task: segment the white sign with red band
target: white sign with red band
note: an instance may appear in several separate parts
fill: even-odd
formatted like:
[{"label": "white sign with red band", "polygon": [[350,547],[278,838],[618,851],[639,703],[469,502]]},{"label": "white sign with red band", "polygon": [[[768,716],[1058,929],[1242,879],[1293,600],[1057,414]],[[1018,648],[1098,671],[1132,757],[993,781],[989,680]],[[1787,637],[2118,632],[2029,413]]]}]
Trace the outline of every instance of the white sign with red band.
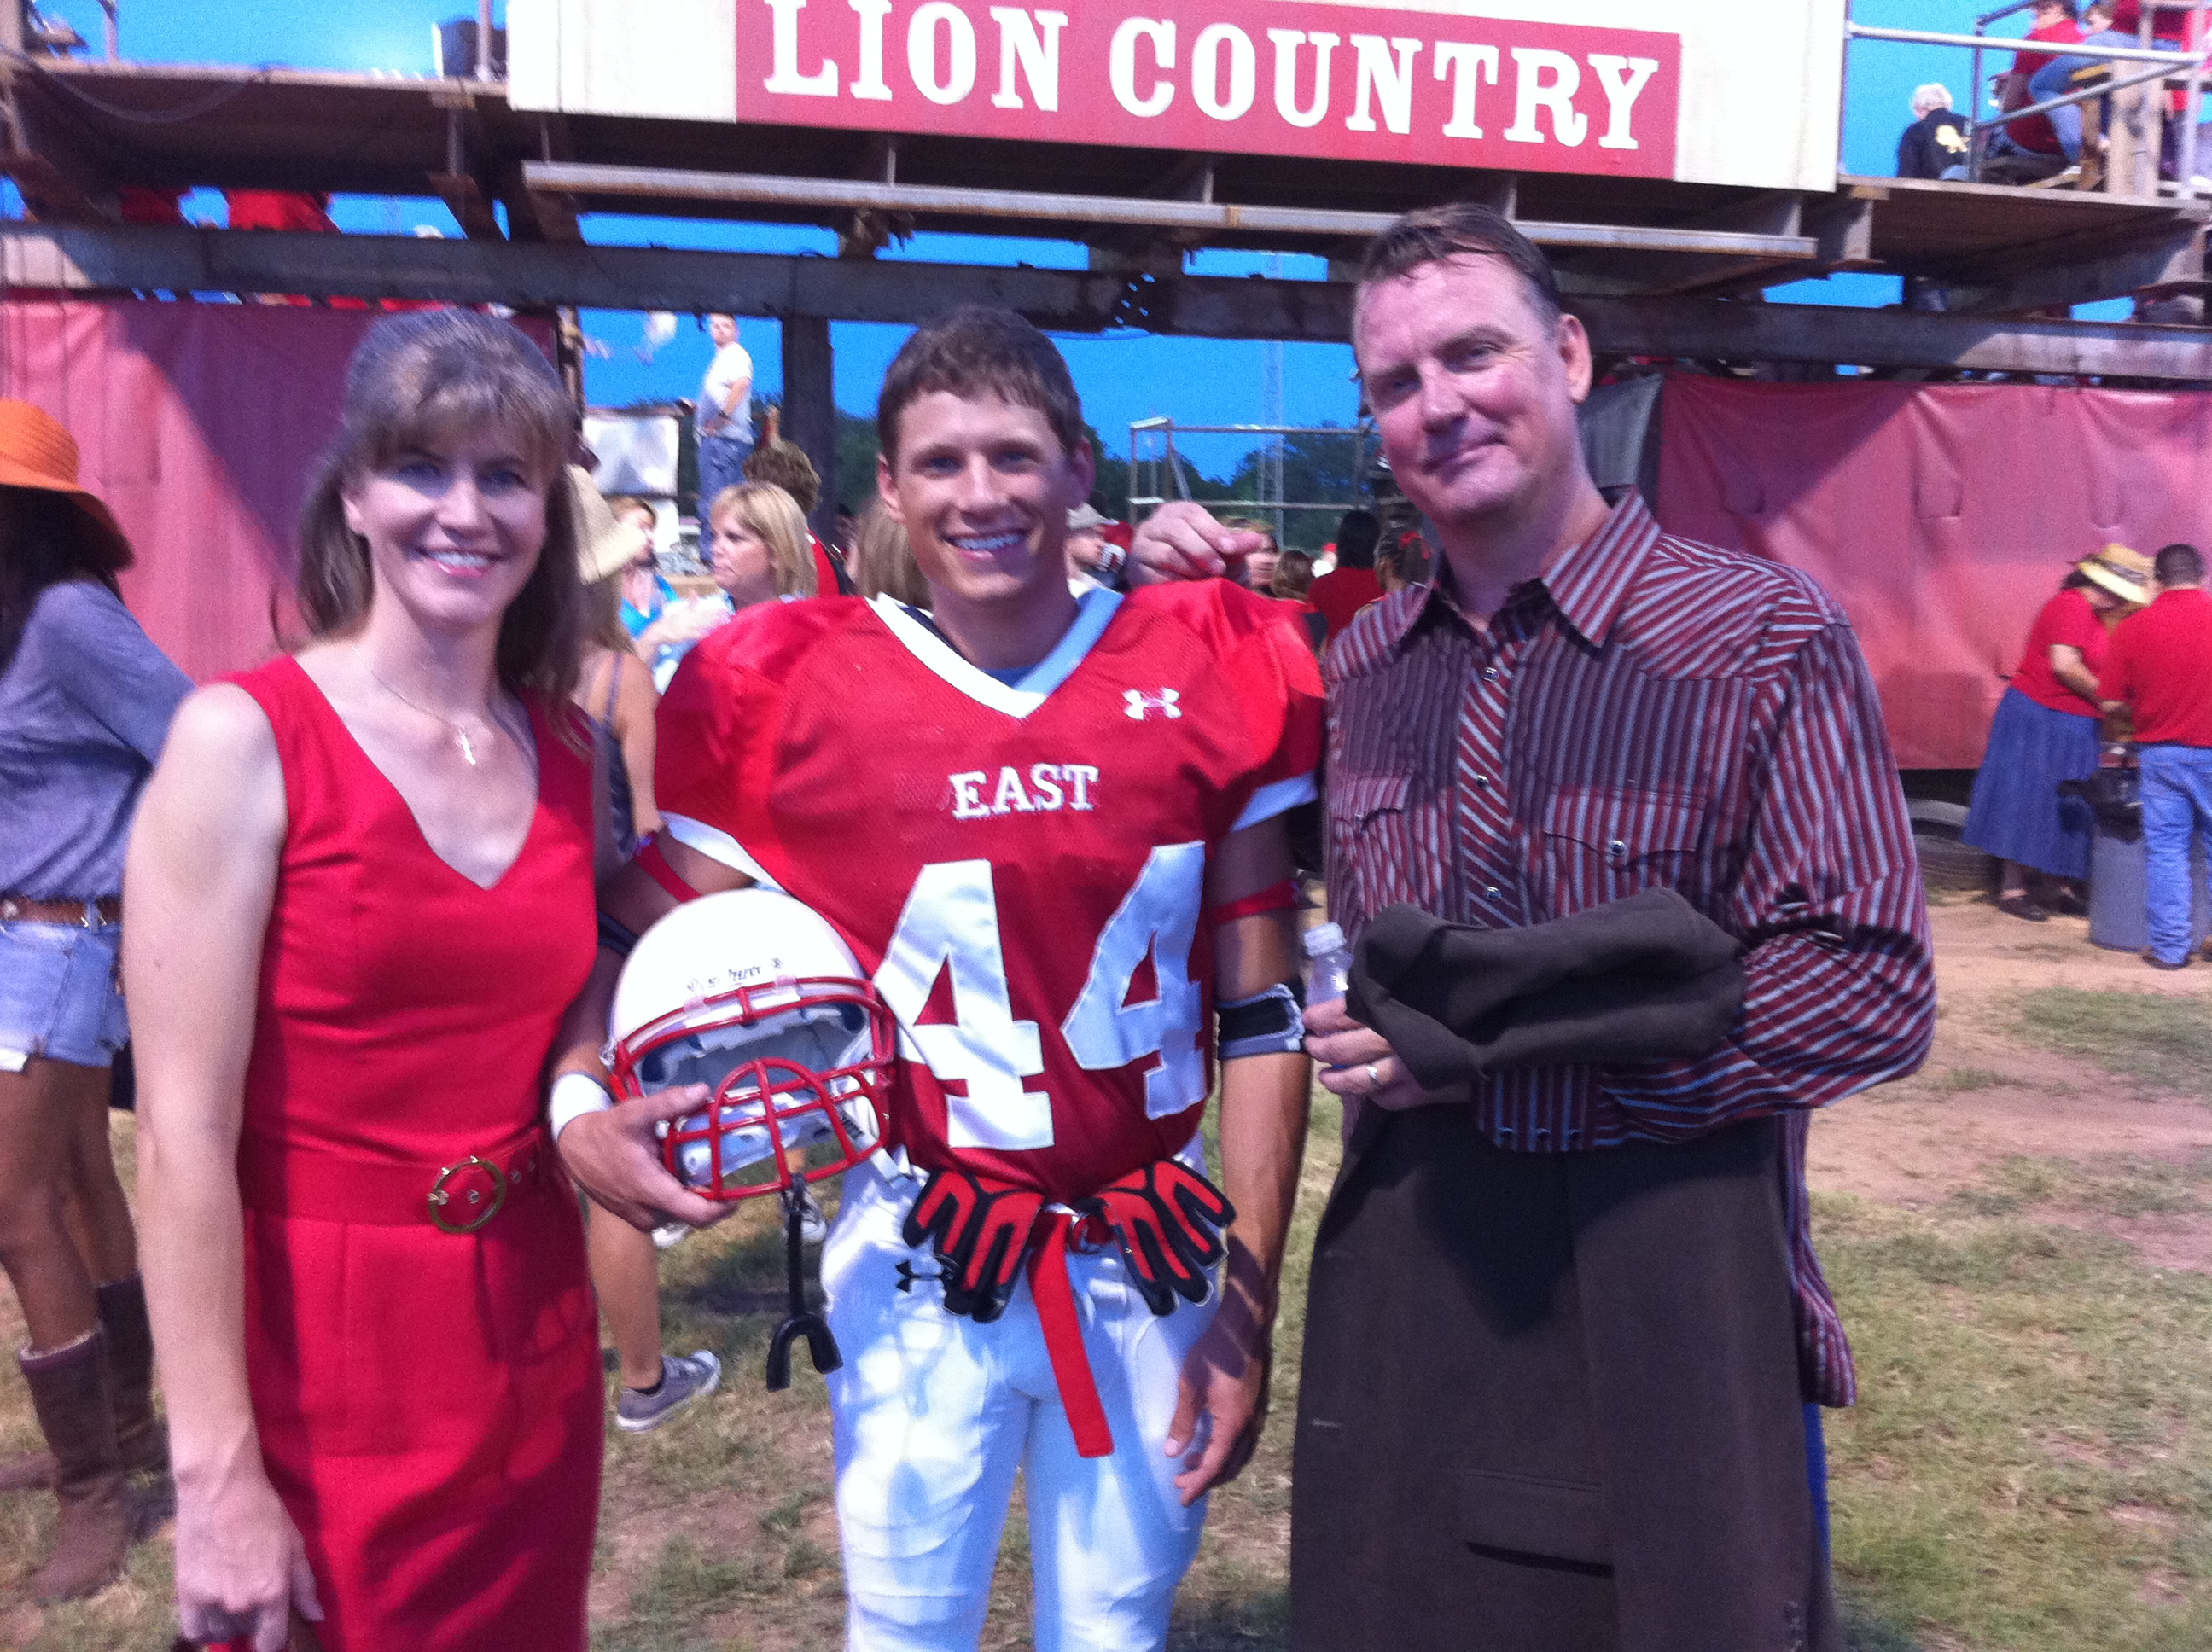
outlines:
[{"label": "white sign with red band", "polygon": [[1555,3],[1338,4],[1333,0],[1090,0],[1014,5],[984,0],[511,0],[511,100],[519,108],[1169,149],[1637,177],[1790,188],[1832,188],[1840,94],[1843,0],[1559,0]]}]

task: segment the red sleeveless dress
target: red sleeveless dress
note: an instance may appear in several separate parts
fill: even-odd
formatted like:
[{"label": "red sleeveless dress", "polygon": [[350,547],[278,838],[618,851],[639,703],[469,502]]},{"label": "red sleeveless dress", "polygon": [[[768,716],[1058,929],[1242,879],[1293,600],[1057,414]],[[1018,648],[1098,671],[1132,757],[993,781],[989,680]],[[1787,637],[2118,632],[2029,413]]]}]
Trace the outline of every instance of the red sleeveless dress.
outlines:
[{"label": "red sleeveless dress", "polygon": [[302,1532],[326,1618],[319,1632],[328,1652],[481,1652],[492,1647],[582,1652],[603,1447],[604,1383],[579,1209],[542,1128],[542,1075],[563,1011],[586,981],[595,951],[592,768],[532,706],[541,776],[538,805],[520,855],[495,886],[483,890],[437,858],[404,801],[295,659],[284,658],[234,678],[267,713],[282,757],[289,822],[263,959],[239,1161],[244,1211],[246,1335],[249,1382],[264,1460],[275,1488]]}]

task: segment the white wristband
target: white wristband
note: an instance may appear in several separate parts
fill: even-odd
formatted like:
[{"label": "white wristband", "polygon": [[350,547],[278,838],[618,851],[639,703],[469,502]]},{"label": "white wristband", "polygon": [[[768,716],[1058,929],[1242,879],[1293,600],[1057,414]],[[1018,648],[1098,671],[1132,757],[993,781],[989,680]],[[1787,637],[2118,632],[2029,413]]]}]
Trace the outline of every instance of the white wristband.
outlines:
[{"label": "white wristband", "polygon": [[551,1132],[556,1145],[561,1133],[568,1124],[584,1115],[612,1108],[615,1100],[605,1086],[586,1074],[574,1072],[562,1074],[554,1080],[549,1094],[548,1115]]}]

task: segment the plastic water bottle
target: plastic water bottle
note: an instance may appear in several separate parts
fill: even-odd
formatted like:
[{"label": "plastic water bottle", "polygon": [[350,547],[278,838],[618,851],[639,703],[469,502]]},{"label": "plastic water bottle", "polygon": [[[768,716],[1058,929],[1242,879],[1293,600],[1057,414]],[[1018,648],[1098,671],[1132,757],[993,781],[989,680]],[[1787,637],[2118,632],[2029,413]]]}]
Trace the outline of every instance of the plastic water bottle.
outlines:
[{"label": "plastic water bottle", "polygon": [[1345,997],[1353,959],[1341,927],[1334,922],[1319,925],[1304,933],[1303,944],[1309,960],[1308,1004],[1318,1004]]}]

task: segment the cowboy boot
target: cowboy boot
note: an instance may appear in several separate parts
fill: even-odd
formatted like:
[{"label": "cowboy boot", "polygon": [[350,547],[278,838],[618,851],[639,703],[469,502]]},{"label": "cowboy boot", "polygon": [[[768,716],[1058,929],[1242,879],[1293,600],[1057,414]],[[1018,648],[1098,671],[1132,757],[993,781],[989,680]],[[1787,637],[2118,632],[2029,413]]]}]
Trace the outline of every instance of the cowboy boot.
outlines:
[{"label": "cowboy boot", "polygon": [[169,1467],[167,1424],[155,1412],[153,1399],[154,1349],[142,1275],[96,1285],[98,1313],[106,1342],[118,1448],[125,1472],[161,1472]]},{"label": "cowboy boot", "polygon": [[[130,1472],[162,1472],[168,1467],[167,1428],[152,1406],[153,1349],[142,1277],[137,1275],[95,1286],[98,1310],[107,1343],[118,1448],[125,1469]],[[51,1453],[38,1449],[0,1464],[0,1494],[54,1488],[56,1464]]]},{"label": "cowboy boot", "polygon": [[97,1327],[76,1341],[44,1354],[24,1351],[18,1357],[40,1425],[57,1465],[55,1489],[61,1511],[52,1552],[31,1582],[33,1598],[42,1602],[80,1599],[95,1593],[119,1575],[138,1523],[139,1506],[123,1468],[117,1446],[105,1334]]}]

